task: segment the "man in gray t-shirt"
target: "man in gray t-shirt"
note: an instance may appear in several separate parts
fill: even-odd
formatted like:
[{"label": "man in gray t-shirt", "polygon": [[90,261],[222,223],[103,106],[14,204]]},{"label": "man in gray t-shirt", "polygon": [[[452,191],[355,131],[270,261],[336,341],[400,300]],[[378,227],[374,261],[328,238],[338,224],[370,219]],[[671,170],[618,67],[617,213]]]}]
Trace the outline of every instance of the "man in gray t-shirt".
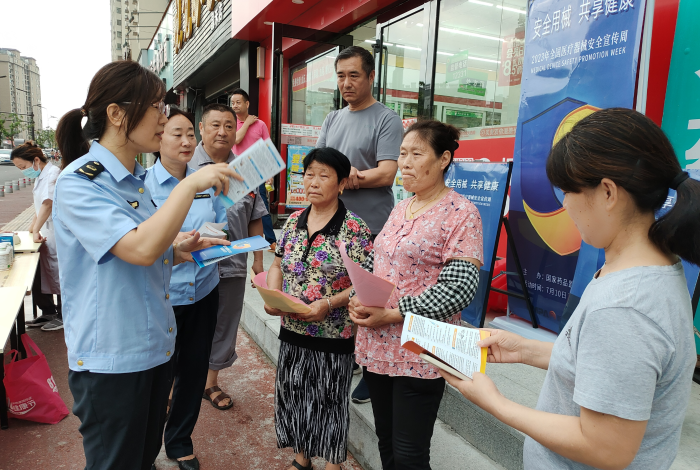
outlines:
[{"label": "man in gray t-shirt", "polygon": [[[647,421],[644,437],[635,458],[627,468],[635,470],[661,470],[670,468],[677,454],[683,422],[691,391],[691,380],[696,358],[692,329],[691,304],[681,263],[671,266],[648,266],[631,268],[611,273],[601,278],[593,279],[586,289],[577,308],[554,344],[547,373],[536,408],[545,412],[580,417],[581,407],[601,413],[633,421]],[[568,460],[527,437],[524,446],[524,470],[593,469],[589,466]]]},{"label": "man in gray t-shirt", "polygon": [[398,169],[397,162],[403,135],[403,125],[397,114],[373,98],[371,92],[374,79],[374,59],[368,51],[360,47],[354,46],[343,50],[337,57],[335,65],[339,90],[349,105],[343,109],[331,112],[324,121],[316,147],[333,147],[348,157],[352,166],[348,187],[341,197],[346,207],[365,221],[375,236],[381,231],[394,205],[392,186]]}]

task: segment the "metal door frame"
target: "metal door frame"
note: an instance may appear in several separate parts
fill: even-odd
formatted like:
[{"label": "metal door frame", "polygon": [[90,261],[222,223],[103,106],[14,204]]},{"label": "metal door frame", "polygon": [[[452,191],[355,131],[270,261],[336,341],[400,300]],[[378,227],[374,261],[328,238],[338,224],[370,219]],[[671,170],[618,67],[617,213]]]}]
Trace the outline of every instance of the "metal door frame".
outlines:
[{"label": "metal door frame", "polygon": [[377,40],[373,47],[375,54],[375,98],[385,104],[386,98],[386,93],[381,93],[387,73],[386,68],[388,63],[383,56],[388,51],[384,45],[383,40],[384,29],[404,19],[422,11],[423,15],[423,35],[421,43],[421,67],[419,73],[418,108],[418,118],[425,119],[433,118],[433,112],[434,98],[433,94],[435,79],[437,43],[439,20],[440,0],[428,0],[424,4],[397,16],[383,23],[378,23],[376,29]]},{"label": "metal door frame", "polygon": [[281,148],[281,132],[282,118],[283,60],[282,41],[284,37],[288,38],[327,44],[334,46],[339,46],[340,50],[353,45],[353,37],[332,32],[284,24],[274,22],[272,26],[272,94],[271,125],[270,134],[273,142],[277,148]]}]

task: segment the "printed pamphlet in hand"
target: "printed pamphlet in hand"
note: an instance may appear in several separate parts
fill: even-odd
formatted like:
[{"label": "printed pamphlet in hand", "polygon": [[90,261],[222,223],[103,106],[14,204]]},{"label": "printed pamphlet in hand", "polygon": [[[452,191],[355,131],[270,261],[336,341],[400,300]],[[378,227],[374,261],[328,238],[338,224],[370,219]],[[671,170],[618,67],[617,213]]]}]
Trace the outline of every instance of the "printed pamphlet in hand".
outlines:
[{"label": "printed pamphlet in hand", "polygon": [[202,238],[212,238],[225,239],[227,235],[222,229],[228,224],[226,222],[220,223],[205,222],[201,227],[197,230]]},{"label": "printed pamphlet in hand", "polygon": [[219,197],[223,200],[224,204],[227,208],[231,206],[260,186],[265,181],[279,173],[286,168],[284,161],[270,139],[260,139],[238,156],[229,164],[229,168],[235,171],[243,177],[244,181],[239,181],[229,177],[229,190],[226,195],[220,194]]},{"label": "printed pamphlet in hand", "polygon": [[309,313],[312,309],[301,300],[281,291],[277,289],[270,289],[266,282],[267,272],[262,272],[255,275],[251,268],[251,279],[261,297],[267,306],[278,309],[284,312],[301,313]]},{"label": "printed pamphlet in hand", "polygon": [[231,245],[217,245],[197,251],[192,252],[192,257],[199,267],[204,267],[235,255],[254,251],[258,251],[269,248],[269,244],[262,236],[255,236],[231,242]]},{"label": "printed pamphlet in hand", "polygon": [[464,327],[433,320],[409,313],[405,316],[401,339],[402,347],[418,355],[426,361],[464,380],[471,379],[474,372],[485,372],[487,353],[487,348],[479,348],[476,343],[491,334],[486,331]]},{"label": "printed pamphlet in hand", "polygon": [[341,257],[359,301],[365,306],[370,307],[377,307],[384,308],[396,286],[392,283],[369,272],[364,270],[360,265],[351,260],[347,254],[346,244],[343,242],[340,246]]}]

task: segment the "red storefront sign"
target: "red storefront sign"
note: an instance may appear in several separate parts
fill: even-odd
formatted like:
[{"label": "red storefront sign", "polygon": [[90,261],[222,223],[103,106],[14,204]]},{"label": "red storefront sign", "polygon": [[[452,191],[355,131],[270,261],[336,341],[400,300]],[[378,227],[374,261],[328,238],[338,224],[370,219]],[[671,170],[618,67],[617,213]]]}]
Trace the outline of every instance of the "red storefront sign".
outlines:
[{"label": "red storefront sign", "polygon": [[498,82],[499,86],[512,86],[521,85],[524,53],[524,32],[515,35],[505,37],[502,45],[501,62],[498,72]]},{"label": "red storefront sign", "polygon": [[292,78],[292,92],[296,92],[306,88],[307,72],[307,67],[299,70],[293,73]]}]

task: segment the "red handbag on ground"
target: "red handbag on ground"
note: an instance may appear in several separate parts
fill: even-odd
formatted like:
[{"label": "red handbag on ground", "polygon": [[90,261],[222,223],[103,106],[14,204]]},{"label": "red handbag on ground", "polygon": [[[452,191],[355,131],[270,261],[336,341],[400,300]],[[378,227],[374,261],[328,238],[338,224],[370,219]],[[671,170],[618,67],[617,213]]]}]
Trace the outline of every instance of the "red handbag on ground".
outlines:
[{"label": "red handbag on ground", "polygon": [[28,335],[23,334],[21,339],[27,352],[27,359],[17,360],[18,351],[14,350],[10,351],[12,358],[10,362],[5,365],[5,376],[3,380],[6,389],[8,413],[9,417],[50,424],[55,424],[62,420],[69,412],[59,393],[48,364],[44,355]]}]

